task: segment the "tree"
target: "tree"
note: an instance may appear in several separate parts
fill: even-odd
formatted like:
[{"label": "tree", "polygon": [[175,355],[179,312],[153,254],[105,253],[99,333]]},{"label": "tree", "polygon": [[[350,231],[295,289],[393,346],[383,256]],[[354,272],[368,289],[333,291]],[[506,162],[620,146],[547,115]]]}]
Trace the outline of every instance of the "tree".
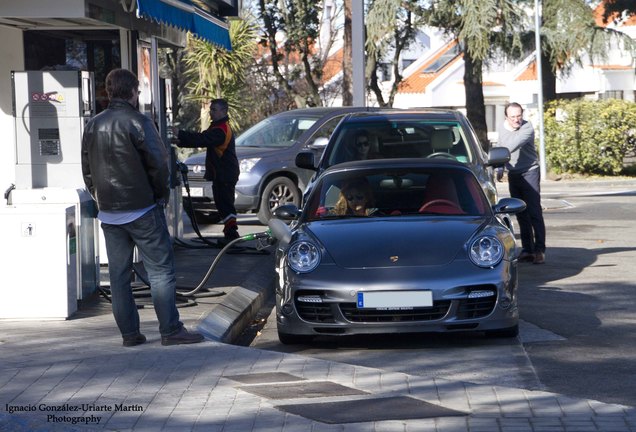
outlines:
[{"label": "tree", "polygon": [[483,90],[482,70],[484,63],[491,59],[498,50],[509,52],[521,49],[520,30],[523,24],[523,13],[516,1],[510,0],[440,0],[431,4],[430,8],[425,10],[425,15],[430,25],[443,29],[448,34],[458,39],[463,54],[464,64],[464,83],[467,117],[472,124],[483,146],[487,146],[488,141]]},{"label": "tree", "polygon": [[604,15],[603,17],[606,23],[610,17],[614,17],[616,15],[620,16],[623,12],[627,15],[636,15],[636,3],[632,0],[605,0],[604,11]]},{"label": "tree", "polygon": [[245,76],[248,62],[252,60],[255,47],[256,28],[254,21],[249,18],[243,19],[233,19],[229,20],[232,51],[228,50],[189,35],[184,60],[186,75],[189,80],[187,87],[190,100],[198,102],[201,108],[200,113],[201,128],[206,128],[209,123],[208,106],[210,99],[223,97],[228,100],[230,121],[235,129],[239,129],[238,121],[249,108],[243,102],[241,96],[241,90],[245,85]]},{"label": "tree", "polygon": [[[392,106],[399,86],[403,79],[400,68],[400,60],[402,52],[414,41],[420,26],[424,24],[422,11],[418,0],[371,0],[366,20],[366,74],[369,88],[374,94],[380,106]],[[392,60],[391,58],[393,82],[389,91],[388,100],[385,99],[377,77],[379,62],[383,57],[392,52]]]},{"label": "tree", "polygon": [[[269,67],[280,89],[293,99],[297,107],[322,105],[319,92],[319,85],[322,74],[322,61],[316,50],[316,44],[319,34],[319,14],[322,8],[320,3],[309,0],[258,0],[258,12],[263,24],[263,30],[262,45],[269,50]],[[278,36],[283,36],[280,42]]]},{"label": "tree", "polygon": [[627,34],[605,27],[598,26],[595,21],[591,7],[585,0],[543,0],[541,22],[542,85],[544,100],[548,102],[557,99],[556,89],[557,73],[568,74],[574,65],[580,64],[585,55],[596,60],[605,60],[611,44],[618,44],[627,52],[632,52],[632,58],[636,52],[636,44]]},{"label": "tree", "polygon": [[352,64],[352,0],[344,0],[344,30],[343,53],[343,57],[342,68],[343,72],[342,87],[342,96],[343,106],[351,106],[353,103],[352,78],[353,75]]}]

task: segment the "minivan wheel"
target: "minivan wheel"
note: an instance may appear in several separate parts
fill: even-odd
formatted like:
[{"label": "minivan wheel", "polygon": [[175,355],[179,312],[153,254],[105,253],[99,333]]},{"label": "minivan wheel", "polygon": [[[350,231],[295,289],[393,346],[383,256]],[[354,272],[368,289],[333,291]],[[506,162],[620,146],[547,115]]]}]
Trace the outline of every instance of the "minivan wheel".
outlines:
[{"label": "minivan wheel", "polygon": [[300,203],[300,192],[294,182],[290,179],[286,177],[276,177],[267,184],[263,191],[257,217],[262,224],[266,225],[271,218],[273,210],[282,205],[287,204],[294,204],[298,206]]}]

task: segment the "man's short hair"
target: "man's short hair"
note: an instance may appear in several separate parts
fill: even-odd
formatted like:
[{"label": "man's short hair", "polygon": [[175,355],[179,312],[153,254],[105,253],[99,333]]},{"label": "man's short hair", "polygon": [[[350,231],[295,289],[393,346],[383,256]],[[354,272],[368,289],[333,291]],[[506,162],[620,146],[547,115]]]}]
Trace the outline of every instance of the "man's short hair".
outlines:
[{"label": "man's short hair", "polygon": [[120,99],[128,100],[133,96],[132,91],[139,88],[139,82],[135,74],[126,69],[113,69],[108,74],[105,81],[106,92],[107,92],[109,99],[117,98]]},{"label": "man's short hair", "polygon": [[220,98],[216,99],[211,100],[210,104],[210,108],[213,105],[215,105],[221,108],[222,110],[227,112],[229,108],[229,105],[226,99]]},{"label": "man's short hair", "polygon": [[507,117],[508,108],[513,107],[521,109],[522,114],[524,112],[523,108],[519,103],[515,102],[511,102],[507,104],[506,104],[504,109],[504,113]]}]

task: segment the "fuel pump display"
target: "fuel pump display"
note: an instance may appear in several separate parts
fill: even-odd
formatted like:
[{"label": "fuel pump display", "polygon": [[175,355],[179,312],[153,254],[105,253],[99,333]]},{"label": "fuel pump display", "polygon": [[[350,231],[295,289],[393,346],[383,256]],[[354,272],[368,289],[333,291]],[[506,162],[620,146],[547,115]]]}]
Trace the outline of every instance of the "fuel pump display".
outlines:
[{"label": "fuel pump display", "polygon": [[16,135],[16,189],[52,187],[83,188],[80,156],[82,135],[85,124],[95,111],[93,74],[85,71],[13,71],[12,76],[13,98],[13,111]]}]

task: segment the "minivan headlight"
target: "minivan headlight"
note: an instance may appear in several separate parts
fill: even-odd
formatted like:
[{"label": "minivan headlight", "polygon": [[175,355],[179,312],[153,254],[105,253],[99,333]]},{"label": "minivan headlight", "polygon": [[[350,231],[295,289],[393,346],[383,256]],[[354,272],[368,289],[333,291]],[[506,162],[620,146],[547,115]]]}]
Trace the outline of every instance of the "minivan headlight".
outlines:
[{"label": "minivan headlight", "polygon": [[242,173],[246,173],[250,172],[253,168],[260,160],[260,158],[249,158],[245,159],[241,159],[239,162],[240,172]]}]

